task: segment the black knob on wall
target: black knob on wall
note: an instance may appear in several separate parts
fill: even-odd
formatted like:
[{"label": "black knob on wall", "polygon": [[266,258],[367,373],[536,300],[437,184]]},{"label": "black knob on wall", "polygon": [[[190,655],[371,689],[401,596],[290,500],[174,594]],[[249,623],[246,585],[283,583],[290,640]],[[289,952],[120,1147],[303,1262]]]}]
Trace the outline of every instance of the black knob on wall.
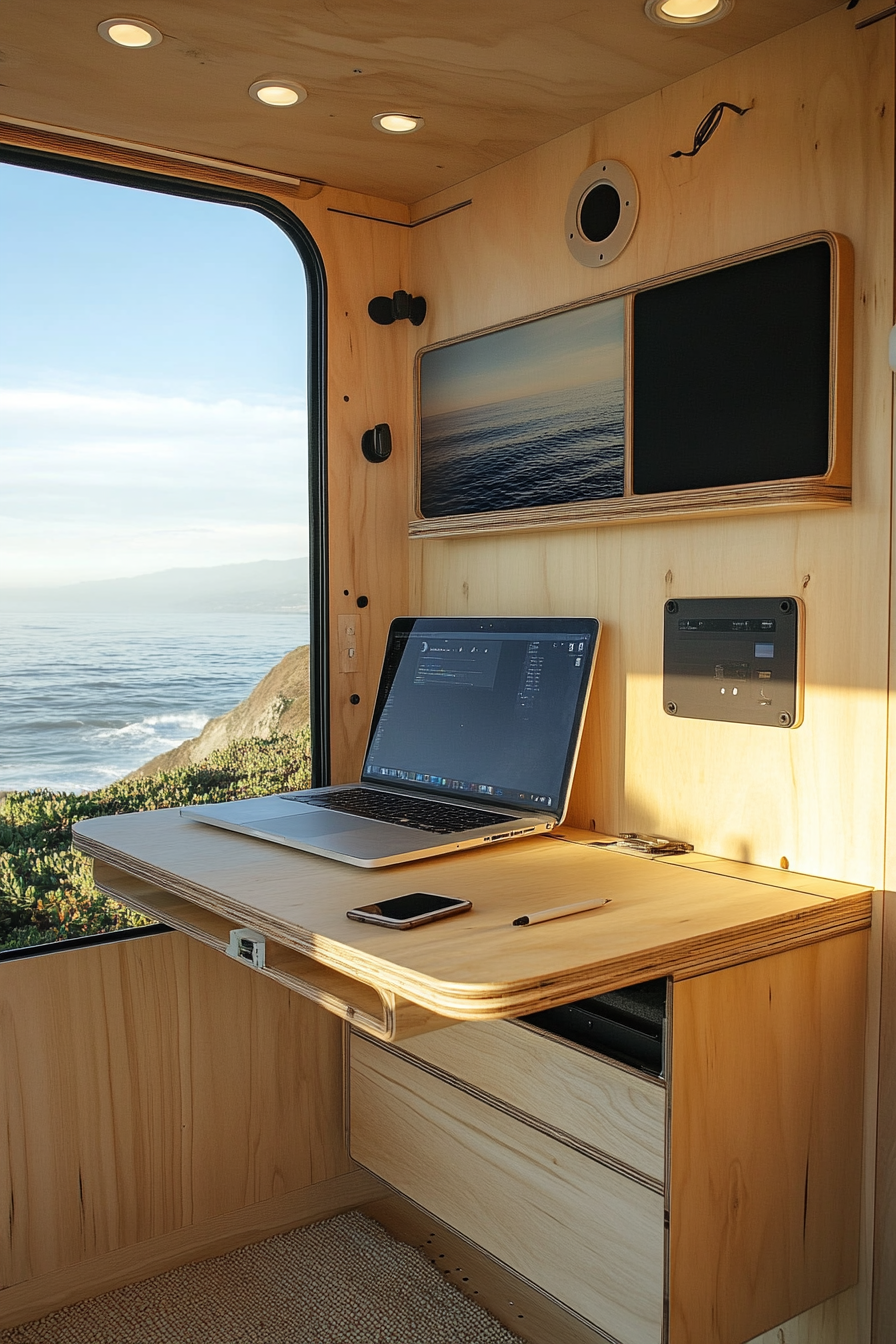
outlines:
[{"label": "black knob on wall", "polygon": [[370,462],[377,463],[385,461],[390,455],[392,451],[392,442],[390,426],[386,423],[380,423],[364,432],[361,439],[361,446],[364,457]]},{"label": "black knob on wall", "polygon": [[406,291],[398,290],[391,297],[385,296],[374,297],[368,304],[368,314],[373,321],[380,325],[390,325],[397,320],[408,319],[414,327],[421,325],[425,319],[427,309],[426,300],[420,296],[414,297]]}]

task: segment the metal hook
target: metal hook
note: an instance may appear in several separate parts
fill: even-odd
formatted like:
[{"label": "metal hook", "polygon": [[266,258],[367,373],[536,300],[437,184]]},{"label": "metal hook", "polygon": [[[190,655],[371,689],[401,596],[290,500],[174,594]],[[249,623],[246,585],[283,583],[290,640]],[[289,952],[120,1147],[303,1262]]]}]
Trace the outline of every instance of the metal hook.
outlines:
[{"label": "metal hook", "polygon": [[700,123],[695,131],[693,148],[689,151],[675,151],[669,156],[674,158],[695,156],[717,130],[726,109],[733,111],[739,116],[743,116],[751,108],[741,108],[728,102],[719,102],[709,111]]}]

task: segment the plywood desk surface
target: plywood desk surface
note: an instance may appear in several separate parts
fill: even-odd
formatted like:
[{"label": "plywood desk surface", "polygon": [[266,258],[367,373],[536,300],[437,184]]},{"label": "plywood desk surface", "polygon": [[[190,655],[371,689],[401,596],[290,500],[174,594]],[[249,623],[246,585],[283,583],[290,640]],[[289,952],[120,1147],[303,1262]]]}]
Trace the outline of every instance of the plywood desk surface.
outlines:
[{"label": "plywood desk surface", "polygon": [[[197,917],[252,927],[314,963],[448,1017],[472,1019],[516,1016],[658,976],[688,977],[869,926],[871,901],[866,887],[694,856],[658,862],[594,849],[590,833],[565,831],[568,841],[541,837],[379,870],[365,870],[185,820],[174,810],[92,819],[75,827],[74,845],[98,861],[104,888],[166,917],[165,895],[189,903]],[[417,890],[470,898],[473,912],[403,932],[349,921],[344,916],[349,908]],[[515,916],[582,900],[596,894],[610,896],[610,904],[592,912],[524,928],[511,927]]]}]

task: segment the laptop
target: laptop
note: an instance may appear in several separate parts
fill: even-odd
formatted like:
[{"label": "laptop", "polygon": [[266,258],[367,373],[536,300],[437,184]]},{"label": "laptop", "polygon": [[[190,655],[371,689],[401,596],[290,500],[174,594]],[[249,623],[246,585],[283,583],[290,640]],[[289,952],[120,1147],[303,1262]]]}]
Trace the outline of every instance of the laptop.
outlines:
[{"label": "laptop", "polygon": [[180,809],[186,818],[362,867],[388,866],[548,831],[564,820],[600,636],[599,621],[585,618],[399,618],[391,624],[361,777],[358,783]]}]

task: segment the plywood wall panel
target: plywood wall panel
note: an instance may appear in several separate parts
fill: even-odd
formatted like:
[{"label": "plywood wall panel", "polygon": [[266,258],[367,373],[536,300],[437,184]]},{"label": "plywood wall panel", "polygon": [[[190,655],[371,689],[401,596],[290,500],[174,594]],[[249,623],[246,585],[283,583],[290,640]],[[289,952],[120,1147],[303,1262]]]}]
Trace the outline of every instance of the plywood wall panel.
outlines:
[{"label": "plywood wall panel", "polygon": [[9,1212],[8,1234],[0,1242],[0,1287],[8,1287],[340,1177],[351,1170],[342,1139],[342,1028],[333,1016],[181,934],[167,934],[7,963],[0,970],[0,1101],[5,1142],[0,1177],[3,1205]]},{"label": "plywood wall panel", "polygon": [[[843,511],[648,523],[499,537],[426,541],[414,546],[411,590],[423,612],[487,611],[597,614],[606,624],[596,694],[572,802],[571,820],[609,830],[652,829],[685,836],[709,852],[820,873],[880,883],[883,860],[889,558],[890,379],[885,338],[892,320],[893,32],[885,24],[856,34],[852,15],[841,9],[466,183],[473,205],[444,221],[438,233],[415,229],[410,239],[413,285],[427,294],[432,315],[420,344],[458,335],[822,227],[848,235],[857,252],[853,507]],[[669,596],[780,594],[799,594],[807,605],[806,718],[800,730],[786,731],[670,719],[662,711],[662,602]],[[634,238],[615,263],[593,270],[579,266],[567,252],[562,227],[567,194],[578,173],[603,154],[629,164],[639,183],[642,210]],[[695,159],[670,159],[671,149],[690,147],[694,129],[708,108],[721,99],[754,107],[743,119],[728,113],[715,136]],[[421,214],[450,202],[446,193],[418,206]]]}]

